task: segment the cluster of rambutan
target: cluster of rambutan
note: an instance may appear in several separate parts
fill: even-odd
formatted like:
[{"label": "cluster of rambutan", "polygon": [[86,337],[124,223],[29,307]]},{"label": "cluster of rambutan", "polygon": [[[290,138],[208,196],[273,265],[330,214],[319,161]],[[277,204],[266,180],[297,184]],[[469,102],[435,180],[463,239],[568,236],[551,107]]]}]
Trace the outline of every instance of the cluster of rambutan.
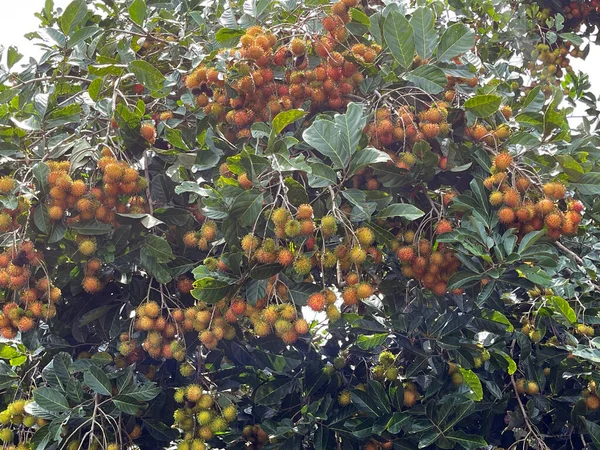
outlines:
[{"label": "cluster of rambutan", "polygon": [[[13,427],[35,429],[39,428],[46,425],[47,421],[29,414],[25,411],[27,405],[32,400],[17,399],[8,404],[5,410],[0,411],[0,425],[6,426],[0,429],[0,441],[4,444],[5,448],[17,450],[28,450],[31,448],[29,443],[26,439],[27,433],[21,433],[17,434],[18,430],[13,429]],[[18,446],[13,445],[16,439],[18,442]]]},{"label": "cluster of rambutan", "polygon": [[399,374],[399,370],[396,364],[396,355],[389,351],[382,351],[379,356],[379,363],[372,368],[373,379],[380,380],[397,381]]},{"label": "cluster of rambutan", "polygon": [[[444,295],[447,291],[447,283],[451,276],[460,268],[461,264],[453,251],[445,247],[442,243],[438,243],[435,252],[430,241],[426,239],[421,239],[415,243],[415,233],[410,230],[397,233],[397,242],[392,243],[398,258],[402,265],[401,271],[405,277],[419,280],[425,288],[431,289],[437,295]],[[436,229],[436,234],[451,231],[450,223],[442,219]],[[457,289],[452,291],[453,294],[460,294],[463,290]]]},{"label": "cluster of rambutan", "polygon": [[42,254],[35,249],[33,243],[29,241],[24,241],[16,248],[10,249],[0,254],[0,287],[7,288],[14,291],[13,301],[4,304],[3,310],[0,314],[0,334],[7,339],[14,339],[19,331],[26,333],[34,328],[37,319],[43,318],[47,319],[56,316],[55,304],[61,300],[62,296],[60,289],[52,285],[46,277],[35,280],[31,269],[39,265],[43,259]]},{"label": "cluster of rambutan", "polygon": [[248,443],[246,445],[249,450],[259,450],[265,445],[269,443],[269,435],[263,430],[261,426],[257,424],[258,425],[247,425],[243,428],[242,432],[242,436],[246,439]]},{"label": "cluster of rambutan", "polygon": [[[409,169],[416,163],[416,156],[408,152],[414,143],[425,140],[432,140],[438,137],[448,135],[450,127],[446,120],[448,113],[448,103],[440,101],[430,105],[415,115],[414,109],[408,106],[402,106],[394,112],[386,107],[379,108],[375,112],[373,120],[367,124],[364,130],[370,140],[370,145],[387,150],[396,165],[401,168]],[[402,149],[402,153],[396,152]]]},{"label": "cluster of rambutan", "polygon": [[[494,129],[482,123],[477,123],[472,126],[465,128],[465,136],[476,142],[482,141],[491,147],[495,147],[507,139],[510,135],[510,127],[506,124],[500,124]],[[508,110],[505,108],[506,114],[508,114]]]},{"label": "cluster of rambutan", "polygon": [[183,407],[176,409],[174,413],[174,421],[184,433],[184,439],[177,445],[177,450],[203,450],[207,448],[205,442],[210,440],[215,434],[227,431],[231,423],[237,419],[238,414],[236,406],[231,403],[226,406],[220,406],[224,403],[213,393],[203,390],[201,386],[196,384],[191,384],[186,387],[176,389],[174,398],[177,403],[183,403]]},{"label": "cluster of rambutan", "polygon": [[116,224],[116,213],[146,213],[144,206],[145,202],[143,198],[135,196],[147,187],[146,178],[140,177],[137,170],[129,166],[124,162],[117,161],[110,149],[104,148],[101,152],[101,157],[98,162],[98,167],[103,174],[103,185],[89,189],[85,181],[81,179],[74,180],[67,174],[71,164],[67,161],[59,162],[51,161],[47,163],[51,170],[48,179],[50,189],[49,194],[50,202],[48,206],[48,214],[51,220],[56,221],[61,220],[64,216],[68,216],[66,220],[67,226],[78,222],[95,219],[101,222]]},{"label": "cluster of rambutan", "polygon": [[[332,13],[322,20],[327,35],[314,35],[307,39],[292,37],[286,39],[287,43],[275,48],[279,40],[277,36],[259,26],[251,26],[240,39],[240,47],[224,51],[228,62],[227,71],[224,75],[214,67],[201,65],[185,78],[185,84],[196,97],[196,103],[206,114],[216,117],[219,122],[225,122],[228,126],[223,130],[230,141],[251,136],[250,127],[254,122],[270,120],[281,111],[302,107],[309,100],[311,111],[330,110],[341,110],[348,102],[346,95],[355,93],[363,79],[356,62],[373,62],[380,48],[374,45],[357,44],[352,50],[344,51],[340,43],[345,41],[347,32],[345,25],[349,20],[346,4],[341,2],[333,6]],[[308,67],[310,53],[319,58],[319,63],[313,67]],[[274,73],[282,68],[286,68],[283,77],[276,80]]]},{"label": "cluster of rambutan", "polygon": [[[85,291],[92,294],[100,292],[103,287],[103,283],[98,274],[98,273],[102,267],[102,261],[97,258],[91,258],[85,262],[84,271],[85,275],[82,281],[82,286]],[[79,251],[85,255],[85,252],[90,250],[93,246],[95,251],[96,244],[94,239],[88,238],[89,239],[84,239],[79,242]],[[83,252],[81,251],[83,246]]]},{"label": "cluster of rambutan", "polygon": [[[165,358],[180,361],[185,360],[185,345],[177,338],[181,333],[181,326],[177,322],[182,322],[184,314],[182,310],[173,310],[171,318],[165,317],[161,315],[162,311],[158,303],[154,301],[149,301],[140,305],[136,310],[134,326],[134,331],[146,332],[145,338],[141,343],[141,347],[147,352],[149,356],[155,359]],[[132,353],[138,346],[138,340],[133,338],[127,333],[123,333],[120,338],[119,352],[126,357]]]},{"label": "cluster of rambutan", "polygon": [[[5,207],[4,204],[0,208],[0,232],[14,231],[20,227],[18,219],[23,213],[28,212],[31,206],[29,200],[19,194],[16,198],[17,206],[13,209]],[[14,195],[17,185],[13,177],[5,176],[0,178],[0,196],[10,197]]]},{"label": "cluster of rambutan", "polygon": [[[296,342],[299,336],[308,333],[309,329],[307,321],[299,316],[294,304],[283,301],[279,304],[273,303],[267,305],[266,299],[258,302],[255,306],[247,305],[245,311],[245,315],[249,321],[253,328],[254,334],[258,337],[264,337],[269,335],[274,332],[281,340],[288,344],[292,344]],[[244,300],[237,299],[232,302],[231,310],[241,309],[240,303]]]},{"label": "cluster of rambutan", "polygon": [[184,247],[192,248],[196,247],[203,251],[207,251],[209,247],[209,243],[216,239],[218,231],[216,223],[210,220],[205,220],[199,231],[190,231],[185,234],[183,238]]},{"label": "cluster of rambutan", "polygon": [[534,188],[532,182],[524,176],[509,176],[507,170],[513,163],[512,156],[507,152],[501,152],[495,157],[492,169],[492,175],[484,180],[484,186],[492,191],[489,197],[489,201],[492,206],[499,207],[497,214],[500,222],[507,228],[518,228],[520,237],[546,227],[548,236],[557,239],[562,235],[571,235],[576,234],[582,218],[583,204],[578,201],[567,201],[564,212],[561,208],[567,193],[565,186],[558,182],[550,182],[542,185],[542,192]]},{"label": "cluster of rambutan", "polygon": [[589,411],[594,411],[600,409],[600,399],[598,395],[597,387],[597,383],[593,380],[588,383],[586,388],[582,390],[582,396],[585,400],[586,406]]}]

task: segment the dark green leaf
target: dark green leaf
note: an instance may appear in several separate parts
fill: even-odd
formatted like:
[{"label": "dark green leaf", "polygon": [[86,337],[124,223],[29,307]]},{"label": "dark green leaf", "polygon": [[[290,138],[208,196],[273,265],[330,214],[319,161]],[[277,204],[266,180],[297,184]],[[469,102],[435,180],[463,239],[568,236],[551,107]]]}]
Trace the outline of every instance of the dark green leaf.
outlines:
[{"label": "dark green leaf", "polygon": [[165,78],[162,73],[148,62],[141,60],[136,60],[129,63],[129,68],[134,74],[141,84],[142,84],[151,91],[157,91],[161,89],[165,80]]},{"label": "dark green leaf", "polygon": [[53,388],[45,387],[41,387],[34,390],[33,397],[34,401],[42,408],[51,413],[65,412],[70,410],[67,400],[62,394]]},{"label": "dark green leaf", "polygon": [[438,36],[434,27],[435,17],[431,8],[421,7],[413,12],[410,22],[414,31],[414,38],[416,53],[424,60],[430,58],[434,51],[438,40]]},{"label": "dark green leaf", "polygon": [[496,112],[501,105],[502,99],[500,96],[494,95],[488,94],[490,95],[477,95],[468,99],[464,104],[465,109],[471,112],[476,116],[482,118],[488,117]]},{"label": "dark green leaf", "polygon": [[111,385],[110,381],[105,373],[101,369],[94,365],[91,365],[88,370],[84,371],[84,383],[94,391],[95,393],[108,396],[111,395]]},{"label": "dark green leaf", "polygon": [[438,94],[443,91],[447,83],[447,79],[445,73],[437,66],[425,64],[405,74],[404,77],[418,87],[427,93],[433,95]]},{"label": "dark green leaf", "polygon": [[455,23],[446,29],[440,40],[436,54],[439,61],[449,61],[453,58],[462,54],[470,50],[475,45],[475,33],[471,28],[461,23]]},{"label": "dark green leaf", "polygon": [[392,55],[399,64],[405,69],[409,68],[413,61],[415,54],[415,45],[413,28],[409,21],[398,11],[391,11],[384,20],[383,31],[383,35]]}]

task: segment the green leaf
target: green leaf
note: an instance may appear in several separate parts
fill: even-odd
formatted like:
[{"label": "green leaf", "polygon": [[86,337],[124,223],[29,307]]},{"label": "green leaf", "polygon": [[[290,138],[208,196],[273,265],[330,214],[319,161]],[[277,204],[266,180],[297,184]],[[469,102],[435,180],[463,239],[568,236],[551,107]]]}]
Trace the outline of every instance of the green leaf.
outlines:
[{"label": "green leaf", "polygon": [[388,333],[379,333],[381,334],[368,335],[370,336],[364,335],[358,335],[357,340],[357,346],[363,350],[369,350],[374,348],[384,343],[388,336]]},{"label": "green leaf", "polygon": [[135,23],[141,27],[146,17],[146,4],[145,0],[134,0],[131,4],[128,9],[130,17]]},{"label": "green leaf", "polygon": [[447,83],[447,79],[445,74],[439,67],[432,65],[427,65],[427,64],[418,67],[410,72],[406,73],[404,77],[427,93],[434,95],[443,91]]},{"label": "green leaf", "polygon": [[228,292],[231,286],[230,283],[209,277],[207,277],[194,281],[194,288],[191,292],[192,296],[197,299],[209,303],[215,303],[222,299]]},{"label": "green leaf", "polygon": [[505,359],[508,365],[507,374],[512,375],[516,372],[517,368],[516,362],[506,353],[502,351],[493,350],[493,353],[499,355],[504,359]]},{"label": "green leaf", "polygon": [[445,435],[446,439],[452,442],[457,443],[462,447],[468,450],[477,450],[483,448],[487,448],[487,442],[480,436],[467,434],[461,430],[457,430],[455,431],[451,431]]},{"label": "green leaf", "polygon": [[84,19],[88,12],[87,5],[85,0],[74,0],[66,7],[60,19],[60,27],[65,35],[70,35],[76,26]]},{"label": "green leaf", "polygon": [[258,387],[255,392],[255,401],[257,404],[269,406],[279,404],[284,397],[294,390],[295,383],[285,376],[263,384]]},{"label": "green leaf", "polygon": [[43,204],[38,204],[35,208],[33,215],[33,219],[34,223],[39,230],[43,233],[47,234],[51,227],[51,222],[48,213],[47,207]]},{"label": "green leaf", "polygon": [[435,19],[434,14],[431,8],[420,7],[414,11],[410,21],[414,31],[414,38],[416,53],[424,60],[430,58],[436,47],[438,39],[437,33],[434,27]]},{"label": "green leaf", "polygon": [[313,283],[301,282],[302,283],[288,284],[288,291],[295,305],[299,306],[303,306],[307,304],[308,297],[312,294],[320,290],[318,286]]},{"label": "green leaf", "polygon": [[150,90],[155,91],[162,89],[165,78],[161,72],[149,63],[142,60],[136,60],[129,63],[129,68],[134,74],[140,83]]},{"label": "green leaf", "polygon": [[126,414],[133,415],[138,415],[142,410],[145,405],[139,402],[131,396],[127,395],[119,395],[112,398],[112,402],[114,403],[115,407]]},{"label": "green leaf", "polygon": [[464,104],[465,109],[473,113],[476,117],[483,118],[488,117],[498,111],[498,109],[501,105],[502,99],[500,96],[494,95],[488,94],[490,95],[477,95],[467,100]]},{"label": "green leaf", "polygon": [[336,123],[330,120],[320,119],[314,121],[312,125],[303,132],[303,138],[305,142],[317,150],[317,151],[331,160],[333,169],[342,169],[346,167],[349,161],[351,156],[346,147],[343,146],[341,137],[336,126]]},{"label": "green leaf", "polygon": [[549,299],[550,302],[567,321],[572,325],[577,324],[577,316],[574,310],[564,298],[557,296],[550,296]]},{"label": "green leaf", "polygon": [[398,11],[391,11],[384,20],[383,31],[385,40],[395,60],[405,69],[409,68],[412,64],[415,53],[415,45],[413,28],[409,21]]},{"label": "green leaf", "polygon": [[[311,162],[310,167],[311,172],[308,175],[308,183],[310,187],[315,188],[320,188],[329,186],[335,184],[337,181],[337,175],[335,171],[329,166],[319,162]],[[362,152],[360,150],[357,154]],[[350,171],[352,169],[352,162]]]},{"label": "green leaf", "polygon": [[234,218],[236,218],[240,225],[244,227],[250,227],[254,226],[255,222],[259,218],[263,203],[263,194],[255,190],[250,190],[242,193],[235,198],[230,210],[230,215]]},{"label": "green leaf", "polygon": [[386,425],[386,429],[392,434],[399,434],[402,429],[402,427],[410,421],[410,417],[408,414],[399,412],[394,412],[391,418]]},{"label": "green leaf", "polygon": [[520,110],[520,113],[536,113],[540,112],[543,106],[545,101],[545,97],[542,91],[540,86],[536,86],[527,94]]},{"label": "green leaf", "polygon": [[70,37],[68,41],[67,48],[74,48],[78,44],[94,36],[102,31],[101,27],[93,26],[85,27],[78,30]]},{"label": "green leaf", "polygon": [[80,234],[85,235],[102,235],[110,233],[114,229],[112,225],[107,224],[93,220],[94,221],[76,223],[71,225],[70,228],[74,231]]},{"label": "green leaf", "polygon": [[23,58],[23,55],[19,53],[16,47],[14,46],[9,46],[8,50],[7,51],[7,63],[8,69],[10,69],[18,62]]},{"label": "green leaf", "polygon": [[[353,155],[349,168],[348,175],[351,176],[359,170],[364,167],[371,164],[384,163],[391,161],[390,156],[386,153],[380,150],[376,149],[372,147],[366,147],[365,149],[359,150]],[[310,166],[313,168],[313,165]],[[314,168],[313,171],[314,174]]]},{"label": "green leaf", "polygon": [[272,132],[276,135],[280,134],[287,126],[306,116],[307,112],[302,110],[296,109],[285,111],[279,113],[273,118],[272,123]]},{"label": "green leaf", "polygon": [[335,128],[338,132],[340,136],[340,141],[345,153],[352,157],[356,152],[358,148],[362,134],[362,131],[366,124],[366,117],[363,112],[363,104],[351,102],[347,106],[345,114],[336,114],[334,117]]},{"label": "green leaf", "polygon": [[600,425],[597,424],[582,417],[580,417],[584,420],[586,428],[591,437],[591,439],[595,447],[600,450]]},{"label": "green leaf", "polygon": [[66,398],[59,392],[55,389],[47,387],[41,387],[34,390],[33,397],[34,401],[42,408],[51,413],[65,412],[70,410],[70,408]]},{"label": "green leaf", "polygon": [[157,420],[144,419],[143,421],[144,427],[154,439],[161,441],[169,442],[175,440],[179,435],[179,431],[176,429],[167,426],[163,423]]},{"label": "green leaf", "polygon": [[142,247],[142,251],[146,251],[146,252],[154,257],[158,263],[166,263],[174,259],[173,251],[169,244],[164,238],[150,234],[146,237],[145,241],[145,245]]},{"label": "green leaf", "polygon": [[518,250],[518,254],[522,254],[533,245],[542,237],[545,235],[545,230],[540,230],[538,231],[534,231],[527,234],[523,237],[521,241]]},{"label": "green leaf", "polygon": [[483,398],[483,391],[482,387],[481,382],[475,373],[471,370],[460,367],[459,366],[459,370],[463,377],[465,383],[473,392],[472,398],[477,401],[481,401]]},{"label": "green leaf", "polygon": [[580,177],[577,183],[572,183],[571,187],[575,188],[583,195],[600,195],[600,172],[589,172]]},{"label": "green leaf", "polygon": [[291,177],[285,177],[284,183],[287,189],[287,196],[291,204],[295,206],[298,206],[309,202],[308,195],[303,185]]},{"label": "green leaf", "polygon": [[84,373],[84,383],[96,393],[101,395],[110,396],[111,394],[111,385],[110,381],[105,373],[101,369],[94,365],[91,365]]},{"label": "green leaf", "polygon": [[245,32],[244,30],[238,29],[224,28],[220,28],[215,34],[215,38],[217,42],[224,42],[241,37]]},{"label": "green leaf", "polygon": [[414,206],[410,204],[393,204],[388,206],[375,215],[375,218],[385,218],[400,217],[407,220],[412,221],[416,220],[423,216],[424,212]]},{"label": "green leaf", "polygon": [[507,326],[506,331],[510,332],[514,331],[514,327],[508,319],[504,314],[500,312],[495,310],[483,309],[481,312],[483,318],[487,320],[502,324]]},{"label": "green leaf", "polygon": [[186,151],[190,151],[189,147],[183,139],[182,132],[180,129],[174,129],[170,127],[165,127],[165,136],[166,140],[176,148],[182,149]]},{"label": "green leaf", "polygon": [[103,85],[103,79],[101,78],[95,78],[90,84],[88,88],[88,92],[92,100],[97,101],[99,100],[101,89]]},{"label": "green leaf", "polygon": [[470,50],[475,45],[475,33],[471,28],[461,23],[456,23],[447,28],[440,40],[436,53],[438,60],[445,62]]}]

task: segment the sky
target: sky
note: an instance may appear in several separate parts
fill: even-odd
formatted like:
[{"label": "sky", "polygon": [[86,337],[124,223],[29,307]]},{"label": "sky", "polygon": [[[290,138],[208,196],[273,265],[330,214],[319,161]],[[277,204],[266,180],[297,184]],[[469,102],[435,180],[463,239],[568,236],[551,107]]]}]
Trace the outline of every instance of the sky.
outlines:
[{"label": "sky", "polygon": [[[0,44],[6,49],[11,45],[17,46],[20,52],[25,55],[24,61],[27,61],[27,57],[40,55],[40,49],[23,37],[24,34],[33,31],[38,27],[39,21],[33,14],[42,10],[44,6],[45,0],[20,0],[17,7],[13,8],[4,8],[3,14],[0,14]],[[600,78],[595,71],[600,70],[600,46],[593,45],[591,49],[590,53],[586,61],[580,60],[576,58],[572,60],[571,64],[575,70],[587,71],[591,75],[590,80],[592,84],[592,91],[596,96],[600,98]],[[54,0],[54,4],[55,8],[60,7],[64,8],[69,4],[71,0]],[[578,108],[573,115],[580,115],[584,110],[584,108]],[[0,0],[6,3],[13,0]],[[5,62],[5,55],[2,61]]]}]

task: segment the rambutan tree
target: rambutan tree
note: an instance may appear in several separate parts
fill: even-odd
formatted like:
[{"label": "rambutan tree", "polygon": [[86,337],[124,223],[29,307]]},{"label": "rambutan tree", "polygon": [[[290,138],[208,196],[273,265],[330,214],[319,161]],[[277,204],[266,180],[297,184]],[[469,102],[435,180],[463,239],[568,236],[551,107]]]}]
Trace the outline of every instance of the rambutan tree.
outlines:
[{"label": "rambutan tree", "polygon": [[[585,449],[600,448],[600,340],[594,337],[600,327],[600,200],[600,160],[596,99],[590,92],[589,74],[574,73],[572,60],[586,57],[597,34],[600,8],[597,0],[574,2],[432,2],[326,1],[75,0],[61,11],[49,0],[39,14],[40,28],[28,35],[43,48],[37,62],[8,47],[0,77],[0,289],[0,389],[0,440],[7,449],[164,449],[193,450],[216,449]],[[587,110],[584,118],[570,118],[576,104]]]}]

